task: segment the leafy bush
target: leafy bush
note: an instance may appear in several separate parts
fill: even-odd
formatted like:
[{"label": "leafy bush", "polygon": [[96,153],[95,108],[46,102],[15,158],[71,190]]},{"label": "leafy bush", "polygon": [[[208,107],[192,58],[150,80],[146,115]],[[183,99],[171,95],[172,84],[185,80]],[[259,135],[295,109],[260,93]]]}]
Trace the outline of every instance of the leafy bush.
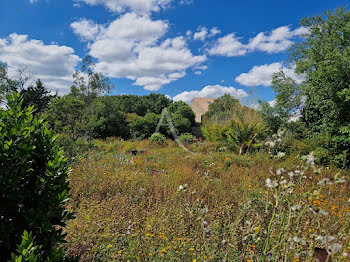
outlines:
[{"label": "leafy bush", "polygon": [[0,110],[0,195],[0,253],[4,259],[9,259],[24,231],[33,232],[36,238],[36,244],[41,247],[40,261],[47,261],[55,257],[57,252],[56,245],[64,241],[64,235],[61,228],[65,226],[67,220],[73,218],[72,214],[65,209],[64,204],[69,198],[68,194],[69,186],[67,180],[68,166],[62,150],[54,144],[55,137],[52,131],[48,129],[46,122],[32,115],[33,107],[21,109],[22,102],[18,93],[6,97],[8,110]]},{"label": "leafy bush", "polygon": [[69,160],[74,160],[74,157],[81,155],[92,149],[96,147],[95,143],[92,141],[87,141],[82,138],[77,138],[79,139],[75,140],[69,135],[64,133],[58,135],[56,140],[55,141],[56,144],[64,149],[65,155],[65,156],[69,158]]},{"label": "leafy bush", "polygon": [[32,232],[29,233],[25,230],[22,236],[22,240],[16,251],[17,251],[17,255],[13,253],[11,254],[11,258],[10,262],[20,262],[22,261],[37,262],[39,258],[37,251],[39,247],[34,245],[34,240],[32,236]]},{"label": "leafy bush", "polygon": [[166,137],[163,135],[159,133],[154,133],[149,139],[150,142],[153,143],[157,144],[162,145],[166,144]]},{"label": "leafy bush", "polygon": [[196,141],[196,137],[190,133],[184,133],[182,134],[178,137],[180,141],[184,143],[191,144],[195,142]]},{"label": "leafy bush", "polygon": [[261,123],[257,122],[243,121],[245,120],[238,121],[232,120],[228,126],[226,133],[225,131],[226,139],[226,144],[229,149],[236,151],[240,154],[247,152],[250,148],[259,144],[259,139],[263,133],[263,126]]}]

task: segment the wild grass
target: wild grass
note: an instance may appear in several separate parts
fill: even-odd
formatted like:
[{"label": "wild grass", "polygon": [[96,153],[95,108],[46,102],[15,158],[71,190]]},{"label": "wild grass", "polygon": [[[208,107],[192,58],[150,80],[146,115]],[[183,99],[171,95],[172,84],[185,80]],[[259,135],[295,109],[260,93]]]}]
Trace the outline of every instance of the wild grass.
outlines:
[{"label": "wild grass", "polygon": [[[70,222],[66,228],[67,234],[67,247],[70,254],[79,256],[81,261],[314,261],[314,247],[326,249],[335,261],[349,261],[350,243],[350,211],[349,172],[332,168],[319,170],[313,164],[311,155],[307,159],[289,158],[284,160],[274,159],[263,153],[256,154],[238,155],[227,152],[216,152],[210,143],[196,143],[188,146],[195,154],[188,153],[171,141],[165,146],[159,146],[143,141],[135,142],[112,141],[97,143],[98,148],[81,158],[70,173],[70,181],[72,198],[67,207],[75,212],[76,219]],[[134,149],[147,151],[134,157],[127,153]]]}]

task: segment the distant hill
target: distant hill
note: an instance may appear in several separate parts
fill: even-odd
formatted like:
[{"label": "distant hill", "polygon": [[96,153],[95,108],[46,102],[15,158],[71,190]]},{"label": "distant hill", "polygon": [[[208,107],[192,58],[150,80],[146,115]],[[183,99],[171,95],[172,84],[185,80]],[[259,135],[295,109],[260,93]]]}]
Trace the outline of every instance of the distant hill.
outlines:
[{"label": "distant hill", "polygon": [[209,109],[209,105],[214,102],[215,99],[213,98],[203,98],[195,97],[192,101],[190,106],[197,117],[195,119],[197,123],[200,123],[201,121],[201,116],[206,113]]}]

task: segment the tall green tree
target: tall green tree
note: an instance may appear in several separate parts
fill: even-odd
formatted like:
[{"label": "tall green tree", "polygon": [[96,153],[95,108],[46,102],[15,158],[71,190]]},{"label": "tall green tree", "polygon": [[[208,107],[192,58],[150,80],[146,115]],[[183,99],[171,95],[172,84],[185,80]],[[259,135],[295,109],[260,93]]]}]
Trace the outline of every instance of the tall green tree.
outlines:
[{"label": "tall green tree", "polygon": [[296,66],[296,72],[304,75],[306,80],[303,86],[303,92],[306,98],[303,110],[303,115],[305,122],[312,131],[317,132],[329,132],[333,133],[338,131],[340,126],[348,126],[350,122],[350,102],[349,98],[350,78],[350,12],[343,8],[339,8],[333,12],[329,11],[325,11],[323,15],[319,15],[301,20],[301,25],[307,28],[308,33],[304,35],[304,39],[293,46],[291,52],[291,60]]},{"label": "tall green tree", "polygon": [[23,101],[22,106],[23,108],[34,105],[35,109],[35,113],[40,113],[44,111],[48,107],[51,100],[57,96],[55,95],[51,95],[50,91],[46,88],[40,79],[38,79],[35,84],[30,86],[26,89],[21,90],[20,94],[21,94]]},{"label": "tall green tree", "polygon": [[114,86],[110,81],[110,79],[99,72],[95,72],[95,65],[93,61],[91,56],[86,56],[82,63],[81,69],[77,71],[73,75],[73,80],[74,84],[71,88],[71,95],[82,98],[87,104],[91,104],[93,100],[99,96],[109,93]]},{"label": "tall green tree", "polygon": [[18,82],[12,79],[8,76],[8,73],[7,64],[0,61],[0,103],[4,101],[6,94],[17,91],[18,87]]}]

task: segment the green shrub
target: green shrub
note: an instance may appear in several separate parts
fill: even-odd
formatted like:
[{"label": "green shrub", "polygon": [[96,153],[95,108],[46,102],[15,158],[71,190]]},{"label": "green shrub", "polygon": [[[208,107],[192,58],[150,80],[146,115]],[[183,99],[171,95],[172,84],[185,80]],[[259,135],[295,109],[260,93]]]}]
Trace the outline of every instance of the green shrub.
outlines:
[{"label": "green shrub", "polygon": [[82,138],[78,138],[77,140],[74,140],[70,135],[66,134],[59,134],[55,142],[58,146],[62,147],[65,153],[65,156],[70,160],[74,160],[74,158],[85,153],[90,150],[96,147],[96,144],[92,141],[87,141]]},{"label": "green shrub", "polygon": [[190,133],[184,133],[182,134],[178,137],[180,141],[184,143],[191,144],[195,142],[196,142],[196,137],[194,136]]},{"label": "green shrub", "polygon": [[22,236],[22,240],[20,246],[19,244],[17,250],[17,254],[13,253],[11,254],[11,258],[10,262],[20,262],[22,261],[37,262],[39,258],[38,251],[39,247],[34,245],[34,240],[32,236],[32,232],[29,233],[25,230]]},{"label": "green shrub", "polygon": [[21,109],[21,101],[19,93],[15,93],[7,98],[8,110],[0,110],[0,219],[0,254],[5,260],[10,258],[10,254],[15,251],[16,245],[20,240],[24,231],[33,232],[37,246],[41,246],[40,261],[48,261],[55,257],[57,244],[64,242],[64,235],[61,228],[65,226],[67,220],[73,218],[72,214],[65,210],[64,204],[69,198],[68,193],[69,187],[67,179],[69,166],[66,164],[66,160],[63,156],[63,151],[54,143],[55,137],[52,131],[48,129],[47,123],[32,114],[33,107]]},{"label": "green shrub", "polygon": [[163,135],[159,133],[154,133],[149,139],[150,142],[153,143],[157,144],[162,145],[166,144],[166,137]]}]

